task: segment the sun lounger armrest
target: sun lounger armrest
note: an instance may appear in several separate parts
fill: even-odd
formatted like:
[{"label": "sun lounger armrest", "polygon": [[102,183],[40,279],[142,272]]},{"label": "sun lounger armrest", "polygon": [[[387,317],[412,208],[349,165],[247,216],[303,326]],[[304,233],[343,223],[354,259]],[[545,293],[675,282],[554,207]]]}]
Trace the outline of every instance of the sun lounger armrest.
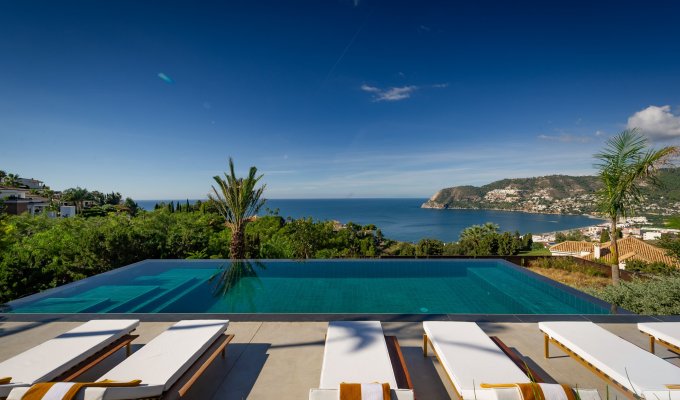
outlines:
[{"label": "sun lounger armrest", "polygon": [[[337,389],[311,389],[309,395],[309,400],[336,400],[340,397]],[[413,400],[415,399],[413,390],[408,389],[391,389],[391,396],[392,400]]]}]

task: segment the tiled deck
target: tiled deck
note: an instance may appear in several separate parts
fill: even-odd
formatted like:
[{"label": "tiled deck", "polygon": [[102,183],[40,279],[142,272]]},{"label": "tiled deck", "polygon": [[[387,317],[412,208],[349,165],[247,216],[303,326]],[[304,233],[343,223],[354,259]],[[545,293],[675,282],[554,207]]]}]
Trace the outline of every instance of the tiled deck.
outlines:
[{"label": "tiled deck", "polygon": [[[327,322],[231,322],[227,332],[237,335],[229,347],[226,362],[218,358],[191,390],[186,398],[197,400],[217,399],[224,400],[260,399],[300,400],[307,399],[309,388],[318,386]],[[486,323],[479,324],[490,335],[497,335],[508,345],[524,356],[528,364],[545,373],[557,381],[585,388],[596,387],[605,399],[605,383],[574,361],[553,347],[551,360],[543,357],[543,338],[535,323],[522,322],[504,323]],[[423,358],[422,353],[422,324],[414,322],[384,322],[383,326],[386,334],[397,335],[413,380],[417,396],[421,400],[432,400],[456,398],[446,376],[434,357]],[[43,323],[21,322],[0,322],[0,361],[10,357],[76,326],[80,322],[55,322]],[[634,323],[602,323],[601,326],[643,348],[647,346],[647,337],[639,332]],[[143,322],[137,332],[141,336],[134,342],[138,348],[168,327],[171,322]],[[122,351],[83,379],[95,379],[123,358]],[[680,356],[657,346],[657,354],[680,367]],[[622,398],[621,394],[610,391],[610,398]]]}]

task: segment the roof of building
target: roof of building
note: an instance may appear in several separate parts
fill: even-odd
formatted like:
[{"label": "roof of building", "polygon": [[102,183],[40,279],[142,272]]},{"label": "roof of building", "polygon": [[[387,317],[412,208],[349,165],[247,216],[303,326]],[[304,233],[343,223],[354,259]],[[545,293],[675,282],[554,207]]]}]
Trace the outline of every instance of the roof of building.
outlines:
[{"label": "roof of building", "polygon": [[566,241],[559,243],[552,246],[548,249],[552,252],[575,253],[588,252],[592,252],[594,247],[594,243],[590,242],[580,241]]},{"label": "roof of building", "polygon": [[[661,262],[670,265],[680,266],[680,263],[675,258],[668,255],[665,250],[652,245],[634,237],[628,237],[617,240],[619,260],[621,262],[631,259],[637,260],[649,263],[656,262]],[[611,246],[611,242],[602,244],[600,255],[600,260],[607,262],[611,262],[613,258]],[[592,253],[583,258],[591,260],[595,259]]]}]

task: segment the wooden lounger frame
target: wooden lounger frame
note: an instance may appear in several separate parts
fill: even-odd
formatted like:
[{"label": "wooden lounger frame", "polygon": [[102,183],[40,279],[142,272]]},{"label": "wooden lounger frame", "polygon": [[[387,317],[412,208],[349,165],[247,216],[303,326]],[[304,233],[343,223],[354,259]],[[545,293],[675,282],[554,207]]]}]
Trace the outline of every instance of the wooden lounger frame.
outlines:
[{"label": "wooden lounger frame", "polygon": [[649,350],[653,355],[655,352],[655,343],[657,342],[662,345],[666,347],[673,352],[680,354],[680,347],[679,347],[661,339],[657,338],[653,335],[649,333],[642,331],[641,332],[649,336],[649,342],[650,350]]},{"label": "wooden lounger frame", "polygon": [[88,358],[54,379],[54,381],[61,382],[67,382],[72,381],[92,368],[124,347],[126,350],[126,357],[129,356],[131,351],[130,343],[139,336],[138,335],[126,334],[120,338]]},{"label": "wooden lounger frame", "polygon": [[616,381],[608,375],[574,352],[554,338],[550,337],[547,333],[544,332],[544,352],[545,358],[550,358],[549,353],[549,347],[550,343],[554,344],[558,348],[585,367],[590,371],[606,382],[610,385],[615,387],[621,391],[626,397],[632,400],[638,400],[639,396],[627,388]]},{"label": "wooden lounger frame", "polygon": [[173,399],[182,398],[216,358],[219,353],[222,359],[226,359],[226,349],[228,345],[233,339],[235,335],[226,333],[219,336],[211,345],[181,377],[165,392],[156,399]]},{"label": "wooden lounger frame", "polygon": [[398,388],[403,389],[407,389],[414,390],[411,378],[407,368],[405,360],[396,336],[389,336],[385,335],[385,339],[396,380]]},{"label": "wooden lounger frame", "polygon": [[[510,359],[532,380],[537,383],[542,383],[546,381],[543,376],[530,367],[524,362],[519,354],[510,348],[499,338],[495,336],[490,336],[490,338],[503,352]],[[428,357],[428,344],[432,344],[426,333],[423,336],[423,356]],[[452,379],[447,372],[445,374],[450,384],[458,398],[463,399],[463,396],[458,391]],[[441,359],[437,353],[433,345],[432,350],[435,356],[441,364]]]}]

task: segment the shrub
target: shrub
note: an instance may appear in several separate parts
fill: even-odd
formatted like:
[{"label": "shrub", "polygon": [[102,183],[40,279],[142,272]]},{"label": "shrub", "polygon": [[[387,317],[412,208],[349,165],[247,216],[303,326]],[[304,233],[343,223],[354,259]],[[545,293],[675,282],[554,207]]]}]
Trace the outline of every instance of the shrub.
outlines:
[{"label": "shrub", "polygon": [[637,260],[630,260],[626,262],[626,271],[638,272],[647,274],[656,275],[666,276],[671,275],[677,272],[676,268],[667,264],[660,262],[647,263],[643,261]]},{"label": "shrub", "polygon": [[625,309],[639,314],[656,315],[675,315],[680,314],[680,274],[677,273],[670,276],[662,277],[656,277],[649,279],[637,279],[631,282],[621,281],[618,286],[609,286],[599,289],[583,289],[587,292],[605,301],[609,302]]},{"label": "shrub", "polygon": [[434,239],[425,238],[419,241],[416,246],[416,256],[424,256],[443,255],[444,245],[442,241]]},{"label": "shrub", "polygon": [[543,268],[548,269],[559,269],[571,272],[577,272],[585,274],[589,276],[606,277],[609,275],[603,270],[596,267],[578,263],[567,257],[544,257],[529,261],[529,267]]}]

